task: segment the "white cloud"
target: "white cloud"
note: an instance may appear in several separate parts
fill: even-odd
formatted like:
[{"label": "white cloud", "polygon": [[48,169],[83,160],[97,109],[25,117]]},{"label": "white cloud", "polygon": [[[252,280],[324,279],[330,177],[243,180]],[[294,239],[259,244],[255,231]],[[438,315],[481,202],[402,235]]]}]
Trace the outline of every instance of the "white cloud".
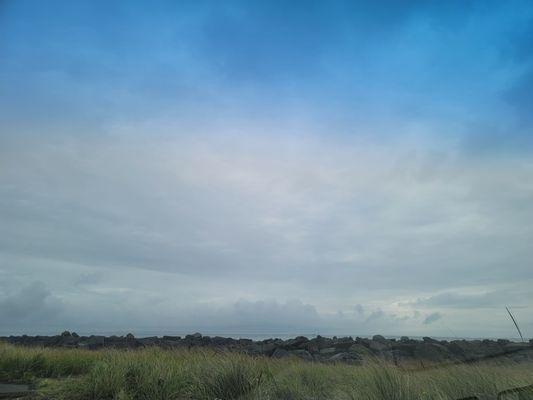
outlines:
[{"label": "white cloud", "polygon": [[423,322],[426,326],[427,325],[431,324],[441,319],[442,319],[443,315],[442,314],[438,312],[435,312],[430,314],[423,320]]},{"label": "white cloud", "polygon": [[[161,320],[147,319],[141,311],[157,306],[164,321],[172,315],[187,315],[202,304],[212,304],[214,308],[235,305],[219,315],[253,330],[253,326],[283,329],[285,322],[300,321],[302,326],[321,327],[321,322],[340,311],[354,315],[348,324],[340,317],[331,319],[330,330],[365,330],[373,320],[375,329],[422,332],[430,328],[412,316],[413,308],[423,308],[438,314],[443,307],[467,308],[472,303],[487,302],[496,295],[460,295],[461,287],[471,286],[477,293],[497,293],[503,299],[519,286],[524,298],[519,305],[531,306],[531,291],[524,284],[532,281],[530,244],[533,238],[533,228],[525,222],[533,217],[533,164],[527,158],[467,159],[452,143],[431,139],[401,142],[335,138],[326,140],[310,133],[290,136],[251,134],[113,136],[55,141],[33,138],[31,141],[12,140],[0,152],[4,165],[0,175],[0,273],[19,285],[27,276],[44,282],[57,296],[74,308],[86,304],[87,318],[96,316],[105,307],[110,322],[114,319],[130,327],[161,324]],[[310,308],[291,310],[289,299],[297,299]],[[446,312],[449,324],[462,323],[462,317]],[[289,320],[269,320],[270,313],[289,314]],[[225,321],[209,317],[213,331]]]}]

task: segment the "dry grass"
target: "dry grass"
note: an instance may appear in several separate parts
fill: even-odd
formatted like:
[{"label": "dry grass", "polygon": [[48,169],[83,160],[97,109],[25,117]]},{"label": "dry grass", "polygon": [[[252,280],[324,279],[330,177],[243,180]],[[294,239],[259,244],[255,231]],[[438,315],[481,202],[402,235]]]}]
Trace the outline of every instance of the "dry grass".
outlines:
[{"label": "dry grass", "polygon": [[38,382],[43,397],[52,399],[93,400],[99,399],[146,400],[180,399],[305,400],[367,399],[371,400],[452,399],[477,394],[492,395],[504,389],[533,383],[533,365],[501,364],[463,365],[425,371],[403,371],[391,365],[375,363],[362,366],[352,366],[341,364],[322,364],[290,359],[278,360],[232,353],[221,353],[203,349],[195,350],[165,350],[154,348],[132,351],[107,350],[91,351],[68,349],[47,349],[16,347],[0,343],[0,381]]}]

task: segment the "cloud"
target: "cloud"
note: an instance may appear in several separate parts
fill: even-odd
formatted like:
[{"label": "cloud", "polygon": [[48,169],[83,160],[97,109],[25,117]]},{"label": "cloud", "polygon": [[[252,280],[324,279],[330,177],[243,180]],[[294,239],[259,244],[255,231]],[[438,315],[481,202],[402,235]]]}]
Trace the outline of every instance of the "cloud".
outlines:
[{"label": "cloud", "polygon": [[103,278],[101,273],[86,273],[82,274],[76,279],[75,284],[78,285],[93,285],[98,284],[102,282]]},{"label": "cloud", "polygon": [[[148,10],[64,2],[64,7],[27,7],[11,1],[0,16],[3,96],[0,106],[0,283],[4,313],[23,315],[36,326],[47,323],[46,313],[29,314],[29,304],[49,304],[59,324],[140,328],[167,326],[262,329],[294,326],[360,333],[369,331],[427,333],[438,327],[422,323],[424,313],[443,312],[451,326],[493,334],[506,333],[485,315],[465,317],[473,308],[496,308],[511,300],[514,306],[533,307],[531,266],[533,233],[533,166],[531,162],[529,104],[532,7],[523,3],[512,7],[495,3],[394,1],[387,6],[339,1],[309,5],[305,10],[290,4],[232,3],[178,6],[163,3]],[[16,291],[34,281],[44,284],[26,299]]]},{"label": "cloud", "polygon": [[[522,223],[533,215],[528,182],[533,175],[529,164],[520,158],[503,160],[467,159],[450,151],[435,156],[432,146],[381,142],[378,146],[368,139],[342,144],[310,134],[293,137],[254,135],[246,139],[228,134],[223,139],[208,135],[150,139],[141,136],[124,142],[119,135],[102,139],[61,140],[52,145],[35,138],[33,147],[15,140],[1,150],[5,167],[1,176],[0,241],[6,274],[13,273],[13,265],[60,291],[63,299],[74,295],[68,283],[78,282],[78,296],[87,296],[87,302],[99,310],[107,302],[119,300],[132,307],[124,324],[144,324],[135,311],[144,296],[148,304],[177,301],[183,305],[181,313],[204,301],[228,305],[242,297],[255,302],[270,298],[282,301],[297,297],[305,304],[313,304],[320,315],[352,310],[354,304],[374,304],[357,310],[378,327],[394,329],[396,318],[379,318],[402,293],[432,290],[453,293],[453,288],[468,285],[506,284],[500,299],[520,283],[532,279],[529,266],[531,229]],[[443,294],[427,300],[422,294],[415,307],[490,301],[483,298]],[[390,310],[389,315],[402,315],[403,310]],[[513,264],[505,271],[501,265]],[[491,302],[499,301],[494,293]]]},{"label": "cloud", "polygon": [[48,319],[54,319],[62,310],[63,305],[60,300],[53,296],[50,290],[42,282],[36,281],[0,299],[0,319],[7,325],[16,325],[21,322],[36,321],[41,322]]},{"label": "cloud", "polygon": [[438,312],[434,312],[426,317],[423,322],[423,324],[428,325],[433,323],[441,319],[442,319],[443,315],[442,314]]},{"label": "cloud", "polygon": [[511,304],[518,306],[525,304],[529,304],[532,298],[532,293],[528,289],[524,290],[518,287],[513,290],[501,290],[478,293],[444,292],[433,296],[418,299],[412,302],[404,303],[406,305],[416,307],[434,308],[467,309],[490,308],[504,308],[506,305]]}]

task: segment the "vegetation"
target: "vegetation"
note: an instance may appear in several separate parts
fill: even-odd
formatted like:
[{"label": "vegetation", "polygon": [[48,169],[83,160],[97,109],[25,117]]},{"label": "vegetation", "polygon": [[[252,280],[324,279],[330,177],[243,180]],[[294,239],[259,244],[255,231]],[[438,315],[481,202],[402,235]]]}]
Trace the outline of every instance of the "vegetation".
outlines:
[{"label": "vegetation", "polygon": [[138,400],[189,399],[214,399],[302,400],[335,399],[453,399],[474,395],[492,395],[501,390],[533,383],[533,364],[500,364],[466,365],[420,371],[406,371],[390,365],[374,363],[362,366],[314,363],[293,359],[273,359],[207,350],[165,350],[157,348],[148,348],[141,350],[109,350],[93,351],[74,349],[50,349],[19,347],[0,343],[0,382],[29,382],[37,385],[39,396],[49,399],[82,400],[99,399]]}]

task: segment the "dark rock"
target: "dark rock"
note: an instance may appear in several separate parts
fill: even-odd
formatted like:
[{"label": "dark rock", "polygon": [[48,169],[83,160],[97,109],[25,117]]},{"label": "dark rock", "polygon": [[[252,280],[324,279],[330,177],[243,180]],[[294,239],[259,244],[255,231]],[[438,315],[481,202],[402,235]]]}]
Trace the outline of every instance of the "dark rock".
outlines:
[{"label": "dark rock", "polygon": [[356,343],[355,343],[350,346],[349,351],[351,353],[356,353],[364,357],[374,356],[373,355],[372,351],[367,347],[363,345]]},{"label": "dark rock", "polygon": [[93,336],[95,335],[88,337],[87,345],[89,349],[96,349],[104,347],[105,343],[105,337],[103,336]]},{"label": "dark rock", "polygon": [[295,349],[300,348],[300,346],[307,344],[310,340],[306,337],[302,336],[298,336],[298,337],[286,341],[284,345],[285,349]]},{"label": "dark rock", "polygon": [[387,342],[378,341],[372,340],[370,343],[369,348],[375,352],[381,352],[391,348],[390,347]]},{"label": "dark rock", "polygon": [[148,337],[137,339],[137,341],[140,345],[145,346],[157,346],[159,343],[159,338],[156,336],[150,336],[152,337]]},{"label": "dark rock", "polygon": [[290,356],[290,353],[286,350],[282,348],[276,348],[272,354],[272,357],[275,358],[285,358]]},{"label": "dark rock", "polygon": [[334,344],[334,347],[339,350],[346,350],[351,347],[354,343],[353,339],[350,337],[344,337],[346,338],[341,338],[337,340]]},{"label": "dark rock", "polygon": [[162,337],[163,340],[170,341],[180,341],[181,339],[181,337],[179,336],[172,336],[166,335]]},{"label": "dark rock", "polygon": [[305,360],[312,361],[313,359],[313,357],[308,351],[304,350],[292,350],[291,352],[290,350],[290,355],[293,355],[299,358],[301,358]]},{"label": "dark rock", "polygon": [[334,354],[336,351],[337,350],[333,347],[329,347],[331,348],[326,348],[320,349],[319,353],[322,354]]},{"label": "dark rock", "polygon": [[372,337],[372,341],[376,342],[385,343],[387,342],[387,338],[386,340],[382,335],[375,335]]},{"label": "dark rock", "polygon": [[359,354],[350,352],[344,352],[333,355],[328,360],[328,361],[333,362],[342,362],[351,364],[358,365],[362,364],[363,359],[362,358]]},{"label": "dark rock", "polygon": [[375,335],[372,339],[364,338],[341,337],[329,338],[318,336],[311,339],[301,336],[292,339],[284,340],[277,338],[255,341],[248,339],[239,339],[203,336],[199,333],[188,335],[183,338],[176,336],[150,337],[137,339],[131,334],[124,336],[82,336],[66,331],[60,335],[52,336],[18,336],[0,337],[0,340],[16,345],[47,347],[76,347],[92,349],[109,348],[128,349],[143,346],[159,346],[164,348],[185,347],[212,347],[218,350],[241,352],[253,355],[263,355],[278,358],[293,356],[308,360],[353,362],[357,359],[369,360],[376,357],[397,364],[405,363],[427,365],[426,362],[435,363],[454,361],[474,362],[484,359],[497,357],[518,362],[533,362],[533,339],[527,343],[512,342],[505,339],[464,340],[440,341],[427,337],[420,340],[403,337],[399,340],[388,340],[380,335]]},{"label": "dark rock", "polygon": [[264,342],[260,344],[261,348],[261,353],[267,355],[271,355],[274,351],[276,348],[276,344],[271,342],[266,343]]},{"label": "dark rock", "polygon": [[429,343],[425,342],[417,344],[413,352],[413,354],[416,358],[426,360],[433,362],[441,362],[451,358],[450,352],[443,346],[439,344],[433,343]]}]

